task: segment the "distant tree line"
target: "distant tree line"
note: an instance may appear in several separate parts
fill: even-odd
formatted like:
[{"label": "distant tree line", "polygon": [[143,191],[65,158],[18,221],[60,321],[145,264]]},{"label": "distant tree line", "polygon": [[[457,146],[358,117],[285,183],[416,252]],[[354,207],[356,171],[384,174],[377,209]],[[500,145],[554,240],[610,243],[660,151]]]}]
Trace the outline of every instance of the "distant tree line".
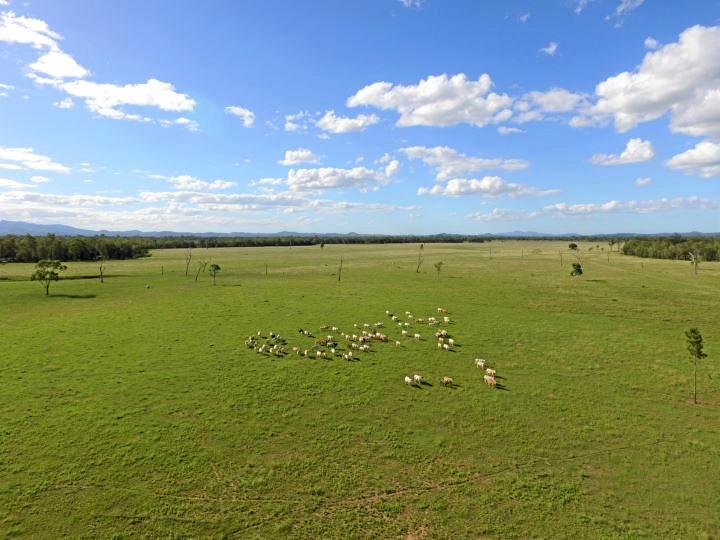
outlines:
[{"label": "distant tree line", "polygon": [[131,259],[146,256],[149,248],[132,238],[107,237],[103,236],[87,237],[69,237],[50,235],[44,236],[37,236],[28,235],[18,236],[12,235],[0,236],[0,261],[25,262],[36,262],[41,260],[86,261],[109,259]]},{"label": "distant tree line", "polygon": [[461,235],[402,236],[378,235],[306,236],[201,237],[197,236],[137,237],[79,236],[65,237],[50,234],[46,236],[16,235],[0,236],[0,260],[19,262],[35,262],[46,259],[69,261],[84,261],[104,259],[129,259],[147,256],[149,249],[236,247],[289,246],[305,246],[327,244],[374,244],[397,243],[440,243],[483,242],[489,240],[485,237]]},{"label": "distant tree line", "polygon": [[704,237],[692,238],[677,236],[669,237],[633,238],[626,240],[622,248],[623,254],[646,258],[685,260],[691,260],[691,254],[698,254],[702,261],[720,261],[720,237]]}]

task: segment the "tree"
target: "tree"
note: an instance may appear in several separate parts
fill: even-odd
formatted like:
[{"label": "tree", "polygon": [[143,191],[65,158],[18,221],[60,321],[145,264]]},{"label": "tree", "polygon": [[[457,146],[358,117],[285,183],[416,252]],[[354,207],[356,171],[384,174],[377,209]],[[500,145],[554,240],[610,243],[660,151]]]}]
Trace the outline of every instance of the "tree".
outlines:
[{"label": "tree", "polygon": [[320,246],[322,251],[323,249],[324,251],[324,246],[325,246],[324,242],[321,242]]},{"label": "tree", "polygon": [[203,260],[199,260],[197,264],[197,270],[194,281],[197,282],[199,276],[201,272],[204,272],[208,264],[208,261]]},{"label": "tree", "polygon": [[700,262],[700,256],[697,250],[693,250],[693,251],[688,252],[688,256],[690,259],[690,261],[693,266],[695,275],[699,274],[698,273],[698,266]]},{"label": "tree", "polygon": [[67,269],[67,268],[61,261],[44,259],[37,263],[35,272],[31,275],[31,280],[40,282],[43,286],[45,288],[46,296],[49,296],[49,289],[51,282],[59,280],[59,274]]},{"label": "tree", "polygon": [[338,270],[338,280],[340,283],[341,279],[341,275],[343,264],[343,257],[341,256],[340,258]]},{"label": "tree", "polygon": [[578,249],[578,245],[575,243],[569,243],[568,248],[573,251],[577,251]]},{"label": "tree", "polygon": [[100,281],[102,283],[104,283],[104,272],[105,262],[102,258],[98,260],[99,265]]},{"label": "tree", "polygon": [[570,274],[571,276],[576,277],[583,275],[583,268],[581,263],[572,263],[572,270]]},{"label": "tree", "polygon": [[613,239],[612,239],[608,241],[608,246],[609,244],[610,251],[612,251],[613,247],[616,243],[617,242]]},{"label": "tree", "polygon": [[420,247],[418,252],[418,256],[416,268],[416,273],[420,273],[420,269],[424,259],[423,258],[423,252],[424,244],[420,244]]},{"label": "tree", "polygon": [[685,332],[687,349],[694,363],[694,403],[697,404],[697,362],[707,356],[703,349],[704,349],[703,337],[697,328],[692,328]]},{"label": "tree", "polygon": [[188,276],[189,268],[192,258],[192,251],[189,247],[187,250],[186,248],[185,258],[186,266],[185,273],[185,277],[187,277]]},{"label": "tree", "polygon": [[221,268],[218,264],[212,263],[209,267],[208,271],[212,277],[213,279],[213,285],[217,284],[216,283],[216,277],[217,273],[221,270]]},{"label": "tree", "polygon": [[436,263],[435,262],[434,266],[437,272],[437,277],[439,281],[440,277],[441,270],[444,264],[442,261],[440,261]]}]

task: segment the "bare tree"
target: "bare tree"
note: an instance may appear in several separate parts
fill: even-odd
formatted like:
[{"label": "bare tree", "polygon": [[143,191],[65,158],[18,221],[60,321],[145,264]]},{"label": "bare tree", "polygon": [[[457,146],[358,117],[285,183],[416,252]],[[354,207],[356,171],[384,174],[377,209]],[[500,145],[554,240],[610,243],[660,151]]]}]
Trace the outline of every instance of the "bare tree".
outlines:
[{"label": "bare tree", "polygon": [[199,260],[197,264],[197,270],[194,281],[197,282],[199,276],[201,272],[204,272],[208,264],[208,261],[203,260]]},{"label": "bare tree", "polygon": [[343,257],[341,256],[339,264],[338,273],[338,280],[340,283],[341,279],[341,275],[343,264]]},{"label": "bare tree", "polygon": [[698,268],[700,261],[700,255],[698,251],[694,250],[687,253],[690,259],[690,261],[693,266],[694,270],[694,274],[697,275],[698,273]]},{"label": "bare tree", "polygon": [[99,262],[99,268],[100,282],[104,284],[104,271],[105,263],[104,259],[101,258],[98,262]]},{"label": "bare tree", "polygon": [[187,248],[185,254],[185,263],[186,261],[185,277],[187,277],[188,276],[189,268],[192,258],[192,252],[191,248]]},{"label": "bare tree", "polygon": [[423,252],[424,244],[420,244],[420,247],[418,252],[418,256],[416,268],[416,273],[420,273],[420,269],[422,264],[424,260],[423,256]]}]

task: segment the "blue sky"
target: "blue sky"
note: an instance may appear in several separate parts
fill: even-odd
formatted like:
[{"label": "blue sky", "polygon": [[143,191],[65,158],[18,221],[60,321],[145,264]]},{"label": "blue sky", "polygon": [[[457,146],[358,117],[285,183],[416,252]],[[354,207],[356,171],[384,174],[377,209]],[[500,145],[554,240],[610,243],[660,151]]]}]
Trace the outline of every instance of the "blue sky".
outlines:
[{"label": "blue sky", "polygon": [[390,233],[478,233],[523,230],[590,233],[720,230],[720,1],[580,0],[478,2],[453,0],[279,1],[248,2],[44,1],[0,0],[0,218],[92,228],[200,231],[296,231]]}]

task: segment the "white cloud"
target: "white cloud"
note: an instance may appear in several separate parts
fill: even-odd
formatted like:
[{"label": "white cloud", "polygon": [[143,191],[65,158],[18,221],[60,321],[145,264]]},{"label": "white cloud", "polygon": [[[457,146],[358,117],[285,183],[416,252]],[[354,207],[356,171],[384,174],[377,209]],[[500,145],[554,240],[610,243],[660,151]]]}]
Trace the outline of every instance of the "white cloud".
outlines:
[{"label": "white cloud", "polygon": [[402,5],[407,8],[420,8],[422,5],[424,0],[399,0]]},{"label": "white cloud", "polygon": [[620,155],[612,154],[594,154],[589,161],[593,164],[607,166],[642,162],[651,160],[654,156],[654,151],[651,141],[643,141],[641,138],[634,138],[629,140],[624,151]]},{"label": "white cloud", "polygon": [[507,135],[521,133],[525,132],[523,130],[515,127],[499,126],[497,130],[499,134],[504,136]]},{"label": "white cloud", "polygon": [[47,183],[51,181],[51,179],[47,177],[43,176],[31,176],[30,180],[35,183]]},{"label": "white cloud", "polygon": [[345,117],[337,116],[334,110],[329,110],[316,122],[316,126],[324,131],[337,134],[364,131],[366,128],[379,122],[379,118],[376,114],[367,115],[361,114],[355,117]]},{"label": "white cloud", "polygon": [[645,0],[621,0],[617,6],[615,10],[614,15],[619,21],[617,25],[621,24],[623,18],[628,14],[638,8],[643,4]]},{"label": "white cloud", "polygon": [[51,171],[65,173],[71,171],[67,166],[57,163],[47,156],[36,154],[32,148],[18,148],[0,147],[0,162],[12,162],[8,164],[3,164],[2,168],[9,169],[23,169]]},{"label": "white cloud", "polygon": [[486,158],[467,156],[447,146],[427,147],[415,146],[400,149],[409,160],[420,159],[427,165],[436,168],[436,180],[443,181],[467,173],[487,169],[521,170],[526,168],[530,165],[527,161],[520,159]]},{"label": "white cloud", "polygon": [[687,173],[696,174],[704,178],[710,178],[720,176],[720,143],[708,141],[704,141],[699,143],[693,148],[674,156],[666,162],[667,167]]},{"label": "white cloud", "polygon": [[53,102],[53,106],[54,106],[61,109],[69,109],[73,108],[75,104],[73,100],[70,98],[66,98],[55,102]]},{"label": "white cloud", "polygon": [[549,56],[553,56],[557,53],[559,46],[557,42],[551,41],[547,46],[539,49],[539,53],[540,52]]},{"label": "white cloud", "polygon": [[519,21],[523,23],[525,23],[530,19],[531,13],[529,12],[527,12],[525,13],[519,17]]},{"label": "white cloud", "polygon": [[587,95],[580,93],[575,93],[559,87],[555,87],[545,91],[534,91],[526,93],[517,100],[514,105],[514,114],[513,121],[517,123],[523,123],[542,120],[549,116],[572,112],[588,106]]},{"label": "white cloud", "polygon": [[238,185],[234,182],[223,180],[205,181],[189,175],[168,176],[155,174],[150,174],[150,178],[163,180],[169,182],[176,190],[195,191],[206,189],[213,190],[223,190]]},{"label": "white cloud", "polygon": [[146,83],[120,85],[114,84],[104,84],[82,80],[61,83],[57,86],[71,96],[83,99],[89,110],[101,116],[113,119],[122,119],[138,121],[152,121],[152,119],[135,114],[126,113],[119,107],[130,106],[153,107],[166,111],[180,112],[193,110],[196,103],[190,96],[177,92],[172,84],[153,79],[149,79]]},{"label": "white cloud", "polygon": [[246,108],[238,106],[229,106],[225,108],[225,112],[232,115],[236,116],[242,119],[243,127],[249,128],[253,126],[255,121],[255,115],[253,112]]},{"label": "white cloud", "polygon": [[73,57],[63,51],[57,50],[52,50],[38,58],[36,62],[30,64],[29,68],[36,72],[39,72],[49,76],[54,79],[77,78],[83,78],[89,75],[89,71],[75,61]]},{"label": "white cloud", "polygon": [[646,49],[650,50],[654,50],[659,49],[660,45],[659,41],[654,38],[650,37],[647,37],[644,41],[644,45]]},{"label": "white cloud", "polygon": [[574,12],[578,15],[582,13],[582,12],[587,6],[591,0],[577,0],[575,5]]},{"label": "white cloud", "polygon": [[680,106],[674,108],[670,126],[672,131],[686,134],[694,136],[700,136],[707,135],[715,137],[720,137],[720,89],[711,89],[706,91],[703,95],[699,95],[696,99]]},{"label": "white cloud", "polygon": [[7,189],[19,189],[36,188],[37,186],[31,184],[27,184],[23,183],[10,179],[0,178],[0,188]]},{"label": "white cloud", "polygon": [[598,214],[621,213],[647,214],[667,211],[687,209],[710,210],[720,209],[720,200],[693,196],[689,197],[665,198],[643,200],[630,200],[626,201],[612,200],[600,203],[582,203],[578,204],[558,203],[546,206],[539,210],[511,210],[496,208],[489,212],[479,212],[471,214],[467,217],[483,222],[496,221],[515,221],[543,216],[560,217],[587,217]]},{"label": "white cloud", "polygon": [[346,101],[349,107],[370,106],[385,110],[394,110],[401,115],[396,124],[403,127],[423,125],[428,126],[450,126],[463,123],[479,126],[483,126],[489,123],[497,123],[508,119],[513,113],[509,110],[512,100],[508,95],[490,92],[493,85],[490,75],[484,74],[475,81],[469,80],[465,74],[461,73],[450,77],[446,75],[430,76],[415,85],[394,85],[388,82],[377,82],[364,87]]},{"label": "white cloud", "polygon": [[720,116],[717,92],[720,85],[720,26],[706,27],[697,25],[683,31],[677,42],[667,44],[646,54],[640,66],[633,71],[626,71],[608,78],[597,85],[596,90],[597,102],[584,114],[594,122],[607,118],[612,118],[618,131],[625,132],[640,123],[657,119],[671,111],[671,130],[692,135],[715,135],[720,133]]},{"label": "white cloud", "polygon": [[650,185],[653,181],[651,177],[639,177],[635,179],[635,185],[639,187]]},{"label": "white cloud", "polygon": [[307,130],[308,126],[311,116],[307,111],[301,111],[294,114],[286,115],[285,118],[284,129],[288,132],[303,132]]},{"label": "white cloud", "polygon": [[316,164],[320,163],[320,159],[311,150],[304,148],[299,148],[295,150],[286,150],[284,159],[279,161],[278,163],[288,166],[304,163],[309,163]]},{"label": "white cloud", "polygon": [[532,187],[520,184],[506,182],[501,177],[495,176],[486,176],[481,179],[473,179],[455,178],[442,185],[438,184],[430,188],[424,187],[420,187],[417,192],[418,195],[432,195],[450,197],[456,197],[472,195],[478,195],[489,197],[507,196],[514,198],[532,196],[545,196],[556,192],[556,190],[539,191]]},{"label": "white cloud", "polygon": [[390,181],[383,170],[376,171],[365,167],[356,167],[349,169],[330,167],[319,167],[321,168],[290,169],[286,178],[264,178],[256,182],[255,185],[287,185],[292,192],[305,192],[320,191],[328,189],[355,188],[364,191],[374,190]]},{"label": "white cloud", "polygon": [[0,98],[7,97],[9,94],[8,90],[9,91],[14,89],[14,85],[0,83]]},{"label": "white cloud", "polygon": [[164,127],[169,127],[175,125],[183,126],[190,132],[199,132],[199,125],[196,121],[189,119],[185,117],[179,117],[173,120],[159,120],[158,123]]},{"label": "white cloud", "polygon": [[134,197],[112,197],[93,195],[84,195],[78,194],[72,195],[52,194],[23,191],[11,191],[0,194],[0,204],[12,202],[17,203],[21,202],[40,203],[61,207],[66,205],[71,206],[87,207],[96,206],[109,206],[128,205],[138,202],[138,199]]},{"label": "white cloud", "polygon": [[389,178],[397,174],[400,170],[401,166],[399,160],[392,160],[386,165],[385,170],[385,175]]},{"label": "white cloud", "polygon": [[46,23],[40,19],[18,16],[12,11],[7,11],[0,14],[0,41],[11,43],[30,45],[37,49],[47,48],[53,50],[57,50],[58,46],[57,41],[62,39],[62,36],[52,31]]}]

